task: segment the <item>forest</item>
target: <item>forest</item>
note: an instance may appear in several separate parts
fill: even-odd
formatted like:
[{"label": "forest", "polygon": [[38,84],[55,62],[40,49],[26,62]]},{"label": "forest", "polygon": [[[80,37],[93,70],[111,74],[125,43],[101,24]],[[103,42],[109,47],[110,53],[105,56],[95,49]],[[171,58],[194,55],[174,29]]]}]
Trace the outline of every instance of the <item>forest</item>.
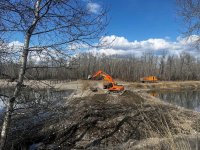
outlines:
[{"label": "forest", "polygon": [[[151,52],[145,52],[142,56],[138,57],[129,55],[128,56],[124,55],[115,55],[107,56],[102,54],[82,53],[68,60],[68,62],[64,61],[65,65],[64,66],[62,58],[57,61],[42,61],[38,62],[30,61],[28,67],[26,74],[26,79],[39,80],[47,80],[51,79],[56,80],[68,80],[87,79],[88,75],[92,74],[99,70],[102,70],[117,79],[125,81],[138,81],[141,77],[153,75],[164,81],[173,81],[196,80],[200,80],[200,58],[192,56],[188,53],[182,53],[179,55],[169,55],[165,54],[161,55],[155,55]],[[0,61],[0,73],[2,79],[10,79],[11,81],[17,78],[19,68],[18,64],[10,60],[5,63]]]}]

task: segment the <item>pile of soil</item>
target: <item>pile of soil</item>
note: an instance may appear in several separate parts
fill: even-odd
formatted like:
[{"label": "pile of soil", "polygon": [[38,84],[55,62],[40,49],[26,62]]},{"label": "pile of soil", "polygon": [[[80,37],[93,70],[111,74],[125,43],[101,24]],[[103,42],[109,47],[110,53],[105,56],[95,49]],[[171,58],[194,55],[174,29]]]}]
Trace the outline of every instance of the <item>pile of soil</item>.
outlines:
[{"label": "pile of soil", "polygon": [[[183,134],[188,135],[194,134],[197,130],[195,124],[199,118],[197,113],[161,103],[151,100],[142,98],[141,96],[136,93],[129,91],[125,91],[122,95],[114,94],[97,94],[90,96],[68,100],[67,105],[55,110],[55,114],[49,118],[46,118],[45,121],[23,130],[23,132],[17,131],[14,136],[10,137],[11,141],[13,141],[12,145],[14,145],[15,149],[20,149],[23,143],[30,146],[31,144],[35,143],[34,147],[39,149],[103,149],[103,148],[107,149],[115,147],[128,148],[127,143],[133,143],[130,145],[135,146],[140,141],[150,138],[165,138]],[[15,138],[15,140],[11,139]]]}]

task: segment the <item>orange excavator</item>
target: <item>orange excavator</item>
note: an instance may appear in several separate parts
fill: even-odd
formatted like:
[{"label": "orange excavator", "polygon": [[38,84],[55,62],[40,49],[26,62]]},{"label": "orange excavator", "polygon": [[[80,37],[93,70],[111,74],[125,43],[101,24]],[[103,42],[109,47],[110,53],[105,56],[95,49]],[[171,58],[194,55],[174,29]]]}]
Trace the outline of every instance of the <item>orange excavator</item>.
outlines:
[{"label": "orange excavator", "polygon": [[109,83],[105,84],[104,84],[103,88],[108,90],[110,92],[120,92],[124,91],[124,87],[123,85],[119,85],[115,82],[111,76],[104,72],[100,70],[98,71],[93,75],[92,76],[90,75],[89,74],[88,79],[98,79],[98,77],[102,78]]},{"label": "orange excavator", "polygon": [[141,78],[140,77],[140,81],[143,83],[147,82],[151,83],[159,81],[157,80],[159,79],[155,76],[149,76]]}]

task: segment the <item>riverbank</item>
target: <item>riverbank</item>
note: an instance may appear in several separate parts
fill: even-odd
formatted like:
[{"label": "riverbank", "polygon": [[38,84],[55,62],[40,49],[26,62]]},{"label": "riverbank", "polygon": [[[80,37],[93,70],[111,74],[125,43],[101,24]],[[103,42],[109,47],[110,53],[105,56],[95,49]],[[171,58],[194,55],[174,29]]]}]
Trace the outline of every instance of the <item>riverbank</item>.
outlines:
[{"label": "riverbank", "polygon": [[[127,91],[121,95],[97,94],[80,98],[69,99],[67,105],[60,110],[56,111],[63,112],[53,116],[56,118],[52,121],[47,120],[43,126],[36,126],[34,130],[24,130],[22,138],[20,142],[21,144],[25,141],[30,143],[29,139],[31,134],[31,141],[41,148],[41,146],[45,149],[50,146],[59,147],[62,149],[110,149],[114,148],[129,149],[133,148],[144,149],[147,147],[152,147],[152,150],[169,141],[176,143],[174,139],[184,137],[197,136],[199,129],[199,113],[188,110],[167,104],[154,97],[153,97],[148,94],[139,92],[135,93],[130,91]],[[168,146],[174,146],[168,142]],[[41,138],[41,135],[45,135],[46,136]],[[194,143],[196,139],[192,141]],[[34,131],[37,130],[37,133]]]},{"label": "riverbank", "polygon": [[[26,81],[25,79],[24,85],[32,88],[39,89],[54,88],[60,90],[74,89],[75,90],[83,88],[84,89],[88,87],[86,86],[93,84],[97,84],[102,83],[102,81],[98,81],[80,80],[71,81],[63,80],[30,80]],[[154,83],[148,83],[134,82],[130,82],[118,81],[118,83],[123,85],[128,89],[200,89],[200,81],[161,81]],[[2,80],[1,78],[0,83],[0,88],[10,87],[14,87],[16,84],[16,82],[8,82],[8,80]]]},{"label": "riverbank", "polygon": [[[54,114],[37,123],[32,124],[31,128],[23,122],[29,122],[25,119],[32,116],[25,113],[20,112],[20,115],[15,115],[13,123],[13,129],[17,125],[24,124],[23,128],[15,132],[10,135],[10,141],[19,149],[20,142],[27,146],[32,146],[45,149],[51,147],[63,149],[110,149],[114,148],[123,149],[176,149],[180,148],[180,143],[193,147],[199,136],[200,128],[200,113],[189,110],[163,102],[161,100],[146,93],[144,89],[157,88],[167,88],[172,87],[177,88],[184,84],[197,88],[200,83],[196,81],[172,83],[138,83],[132,83],[122,82],[127,90],[122,95],[116,94],[106,94],[104,90],[100,90],[96,93],[91,92],[88,88],[92,85],[98,85],[100,82],[86,81],[59,82],[45,81],[45,85],[39,87],[42,88],[49,88],[48,84],[57,90],[65,90],[72,89],[75,91],[68,97],[66,97],[64,103],[60,106],[55,107],[53,104],[51,110]],[[34,88],[35,83],[34,85],[25,81],[25,85]],[[41,109],[44,111],[45,114],[45,109]]]},{"label": "riverbank", "polygon": [[152,83],[137,83],[139,82],[131,83],[130,83],[126,85],[130,88],[143,89],[150,89],[161,90],[176,89],[176,90],[181,89],[200,89],[200,81],[158,81],[160,82]]}]

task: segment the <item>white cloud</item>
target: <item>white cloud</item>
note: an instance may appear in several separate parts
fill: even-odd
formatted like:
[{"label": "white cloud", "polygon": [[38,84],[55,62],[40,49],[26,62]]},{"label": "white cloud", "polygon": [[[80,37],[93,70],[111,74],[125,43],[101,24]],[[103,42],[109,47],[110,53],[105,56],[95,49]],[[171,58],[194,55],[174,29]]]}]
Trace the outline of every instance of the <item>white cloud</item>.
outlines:
[{"label": "white cloud", "polygon": [[[30,51],[28,59],[36,63],[39,62],[52,60],[52,57],[54,60],[58,60],[62,58],[64,60],[65,60],[69,59],[68,54],[66,56],[66,53],[64,51],[60,50],[60,51],[53,49],[50,48],[46,49],[42,49],[40,52],[37,48],[33,48],[30,50],[36,50],[38,51]],[[11,42],[6,44],[6,50],[9,52],[10,56],[6,59],[8,60],[10,59],[18,62],[20,58],[22,49],[24,44],[18,41],[13,41]],[[87,47],[83,44],[70,44],[72,45],[68,45],[67,49],[73,51],[81,48],[84,47],[86,48]]]},{"label": "white cloud", "polygon": [[13,41],[11,42],[7,45],[12,46],[18,46],[16,47],[20,46],[19,47],[23,46],[23,43],[22,43],[18,41]]},{"label": "white cloud", "polygon": [[94,3],[90,2],[87,4],[87,10],[88,8],[89,12],[94,13],[98,13],[100,11],[101,7],[98,3]]},{"label": "white cloud", "polygon": [[190,46],[194,43],[194,42],[200,38],[199,36],[195,35],[193,35],[187,38],[184,38],[178,37],[176,41],[172,41],[171,42],[169,38],[160,39],[162,38],[151,38],[146,40],[140,41],[134,40],[136,41],[129,41],[124,37],[120,37],[113,35],[109,36],[105,36],[100,39],[100,44],[105,45],[107,45],[103,48],[90,50],[90,52],[100,53],[102,54],[111,55],[115,54],[124,55],[132,54],[137,56],[141,56],[142,54],[143,53],[147,51],[151,51],[156,54],[159,55],[163,53],[163,51],[167,52],[169,54],[179,54],[182,52],[186,52],[191,53],[191,54],[196,56],[200,56],[199,52],[195,48]]},{"label": "white cloud", "polygon": [[[76,44],[68,45],[67,49],[72,50],[72,55],[81,51],[85,52],[89,49],[89,52],[96,54],[98,53],[108,55],[130,55],[140,56],[145,52],[150,51],[157,55],[162,55],[164,51],[165,52],[169,54],[176,54],[178,55],[182,53],[182,52],[186,52],[191,54],[194,56],[199,56],[200,58],[200,51],[191,46],[194,42],[200,39],[200,36],[194,35],[191,36],[186,38],[177,37],[176,41],[171,41],[170,38],[152,38],[145,40],[140,41],[134,40],[136,41],[130,41],[124,37],[120,37],[115,35],[109,35],[111,36],[106,36],[101,38],[99,42],[100,45],[104,45],[103,47],[99,48],[90,48],[87,45],[83,44]],[[48,59],[50,59],[47,53],[47,51],[43,51],[42,53],[33,53],[33,52],[29,55],[31,59],[37,62],[42,61]],[[9,42],[10,51],[15,52],[19,50],[23,47],[23,43],[22,43],[18,41],[14,41],[10,43]],[[65,55],[60,55],[54,51],[49,49],[48,53],[49,53],[56,58],[62,57]]]},{"label": "white cloud", "polygon": [[9,49],[10,47],[9,51],[15,52],[20,51],[23,47],[23,43],[22,43],[18,41],[13,41],[9,43],[8,44]]}]

